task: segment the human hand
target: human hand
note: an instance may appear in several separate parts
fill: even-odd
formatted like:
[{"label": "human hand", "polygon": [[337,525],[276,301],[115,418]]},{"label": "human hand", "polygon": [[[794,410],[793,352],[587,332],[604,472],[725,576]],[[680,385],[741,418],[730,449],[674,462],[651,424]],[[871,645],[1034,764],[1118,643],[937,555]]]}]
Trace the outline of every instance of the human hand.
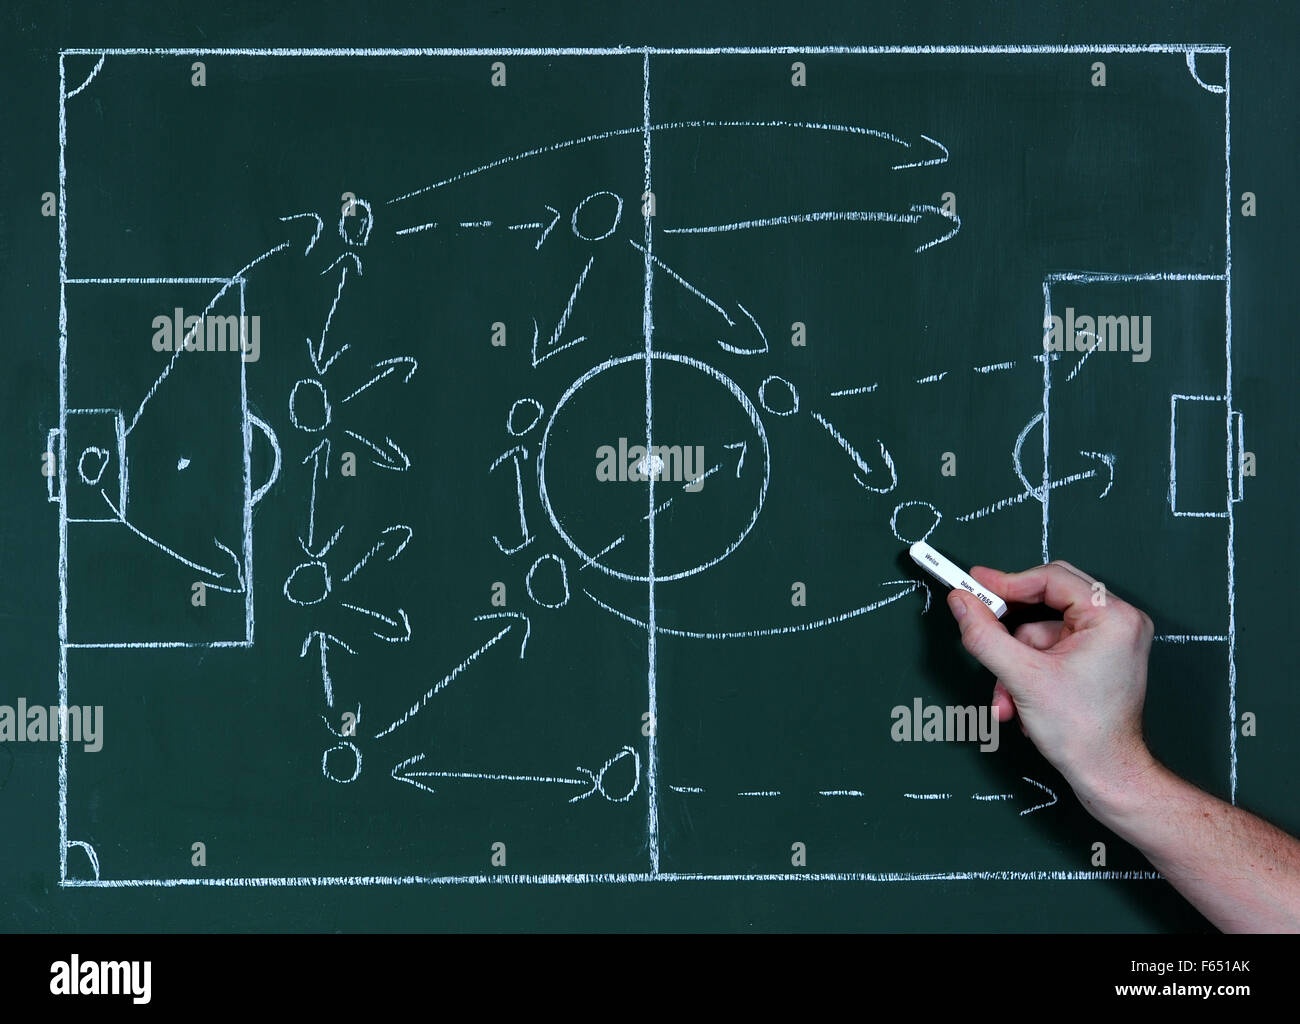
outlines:
[{"label": "human hand", "polygon": [[1018,716],[1025,732],[1042,754],[1060,770],[1082,799],[1097,798],[1128,785],[1157,765],[1142,739],[1142,712],[1145,696],[1148,658],[1154,630],[1152,620],[1143,612],[1111,594],[1091,576],[1060,560],[1015,574],[982,567],[972,568],[971,576],[1012,603],[1043,603],[1063,613],[1063,620],[1025,623],[1013,635],[981,602],[958,588],[948,594],[948,604],[958,623],[964,647],[997,677],[992,702],[1000,722]]}]

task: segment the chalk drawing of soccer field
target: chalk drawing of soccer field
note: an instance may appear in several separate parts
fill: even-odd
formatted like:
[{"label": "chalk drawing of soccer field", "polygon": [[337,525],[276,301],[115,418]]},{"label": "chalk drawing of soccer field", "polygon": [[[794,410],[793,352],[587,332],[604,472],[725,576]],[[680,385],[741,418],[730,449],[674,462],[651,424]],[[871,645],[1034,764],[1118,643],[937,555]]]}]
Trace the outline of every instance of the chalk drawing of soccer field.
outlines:
[{"label": "chalk drawing of soccer field", "polygon": [[[888,707],[927,691],[915,666],[872,677],[873,651],[907,649],[943,675],[919,641],[949,633],[929,588],[898,557],[916,539],[1013,567],[1066,555],[1107,579],[1150,573],[1173,581],[1157,607],[1152,680],[1195,664],[1207,712],[1187,769],[1235,799],[1234,505],[1243,498],[1244,417],[1232,401],[1229,49],[1205,43],[1089,46],[312,50],[69,49],[60,53],[60,386],[50,499],[59,506],[60,702],[106,705],[107,743],[93,756],[64,741],[59,759],[60,883],[84,886],[1153,879],[1140,860],[1094,870],[1036,824],[1075,812],[1027,753],[995,763],[957,744],[890,744]],[[1047,116],[1094,59],[1142,100],[1083,121]],[[1126,207],[1123,188],[1091,174],[1088,153],[1106,150],[1112,172],[1168,178],[1169,208]],[[1068,314],[1077,338],[1123,327],[1124,351],[1044,351],[1042,327]],[[372,114],[399,94],[424,121],[398,140],[372,129]],[[487,124],[451,103],[511,75]],[[141,129],[140,98],[175,88],[189,103]],[[807,104],[788,79],[796,59],[838,86]],[[937,475],[938,453],[972,439],[950,484]],[[735,652],[758,650],[766,671],[733,679]],[[817,254],[848,231],[857,257],[822,263]],[[1001,164],[1019,167],[992,196],[975,185]],[[791,604],[790,580],[806,581],[817,602]],[[1225,557],[1169,560],[1169,544]],[[1005,124],[970,123],[974,109],[1005,113]],[[598,451],[608,452],[609,479],[591,472]],[[171,347],[148,344],[161,316]],[[497,839],[511,859],[487,867]],[[1153,686],[1152,704],[1185,698]],[[792,867],[792,841],[814,852]]]}]

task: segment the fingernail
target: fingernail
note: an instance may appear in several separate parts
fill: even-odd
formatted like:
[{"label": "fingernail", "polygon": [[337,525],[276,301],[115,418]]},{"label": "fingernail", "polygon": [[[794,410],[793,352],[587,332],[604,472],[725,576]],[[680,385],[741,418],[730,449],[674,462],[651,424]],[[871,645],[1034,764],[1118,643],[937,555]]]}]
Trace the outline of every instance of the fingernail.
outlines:
[{"label": "fingernail", "polygon": [[964,602],[959,596],[956,591],[951,591],[947,599],[950,608],[955,618],[959,620],[963,618],[967,613],[967,609]]}]

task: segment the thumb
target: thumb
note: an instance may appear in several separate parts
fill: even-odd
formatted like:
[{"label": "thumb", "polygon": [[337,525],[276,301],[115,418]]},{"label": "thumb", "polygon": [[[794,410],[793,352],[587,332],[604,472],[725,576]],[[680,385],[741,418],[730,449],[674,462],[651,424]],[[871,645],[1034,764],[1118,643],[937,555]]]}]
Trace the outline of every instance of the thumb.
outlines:
[{"label": "thumb", "polygon": [[947,602],[959,626],[963,647],[1003,682],[1010,681],[1012,686],[1023,677],[1026,668],[1036,654],[1029,646],[1015,639],[986,606],[963,591],[955,589],[948,594]]}]

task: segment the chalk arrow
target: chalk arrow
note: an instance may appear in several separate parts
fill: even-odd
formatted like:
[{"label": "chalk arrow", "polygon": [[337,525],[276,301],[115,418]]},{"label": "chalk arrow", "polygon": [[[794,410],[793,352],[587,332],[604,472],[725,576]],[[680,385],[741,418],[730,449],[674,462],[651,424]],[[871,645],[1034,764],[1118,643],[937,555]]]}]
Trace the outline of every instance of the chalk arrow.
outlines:
[{"label": "chalk arrow", "polygon": [[[243,594],[246,589],[246,583],[243,573],[242,561],[231,549],[214,538],[214,545],[228,556],[234,568],[236,578],[238,582],[238,586],[225,586],[212,583],[207,584],[208,588],[235,594]],[[216,578],[225,578],[225,573],[215,573]]]},{"label": "chalk arrow", "polygon": [[327,706],[333,707],[333,695],[332,684],[327,665],[327,648],[331,642],[350,654],[355,654],[354,650],[345,643],[332,635],[319,631],[313,631],[306,634],[300,653],[300,658],[306,656],[314,641],[319,653],[322,680]]},{"label": "chalk arrow", "polygon": [[550,221],[546,226],[542,233],[538,238],[534,247],[538,251],[560,218],[560,212],[550,205],[546,205],[545,209],[553,215]]},{"label": "chalk arrow", "polygon": [[402,365],[409,365],[409,369],[401,383],[408,383],[414,374],[418,366],[417,361],[411,356],[402,356],[376,362],[373,368],[382,370],[360,387],[342,399],[340,404],[349,401],[379,381],[397,372]]},{"label": "chalk arrow", "polygon": [[[309,337],[307,341],[311,363],[319,375],[324,375],[335,360],[351,346],[345,344],[332,356],[322,364],[326,346],[327,334],[340,301],[348,276],[348,267],[345,263],[340,269],[338,286],[321,332],[319,343],[314,348]],[[321,274],[327,273],[347,257],[351,257],[354,261],[357,274],[361,274],[361,260],[352,253],[344,253]]]},{"label": "chalk arrow", "polygon": [[[1050,482],[1050,489],[1055,489],[1100,476],[1105,476],[1106,485],[1099,495],[1099,500],[1107,495],[1113,485],[1115,455],[1108,453],[1084,452],[1079,453],[1086,458],[1095,459],[1105,470],[1104,474],[1097,469],[1092,469],[1073,474]],[[1041,500],[1042,487],[1037,487],[998,501],[969,513],[956,516],[957,521],[970,521],[1021,503],[1030,499]]]},{"label": "chalk arrow", "polygon": [[392,777],[397,781],[408,783],[426,792],[433,793],[437,792],[431,786],[418,780],[427,779],[443,779],[519,783],[552,784],[583,787],[588,791],[568,801],[573,803],[597,790],[597,784],[594,774],[587,769],[577,769],[586,774],[588,778],[575,778],[521,775],[485,772],[453,772],[424,770],[414,770],[426,755],[420,754],[404,760],[393,768]]},{"label": "chalk arrow", "polygon": [[524,613],[512,611],[488,613],[474,617],[474,621],[483,621],[492,619],[509,618],[521,620],[524,625],[523,636],[520,643],[519,658],[523,659],[525,655],[526,645],[530,635],[531,626],[530,621]]},{"label": "chalk arrow", "polygon": [[319,477],[328,478],[330,454],[331,448],[329,439],[325,437],[302,460],[302,465],[312,461],[312,474],[310,495],[308,531],[306,541],[300,535],[298,539],[303,551],[314,557],[321,557],[342,531],[342,526],[318,553],[311,551],[315,541],[315,510]]},{"label": "chalk arrow", "polygon": [[[744,305],[736,301],[735,306],[739,311],[734,317],[730,312],[634,239],[629,239],[629,244],[667,276],[714,311],[736,335],[745,334],[748,342],[743,345],[735,345],[716,338],[717,344],[726,351],[739,355],[754,355],[766,353],[769,349],[767,338],[755,318]],[[730,229],[730,226],[722,225],[719,230]]]},{"label": "chalk arrow", "polygon": [[[664,234],[711,234],[772,228],[815,223],[868,223],[913,225],[923,223],[933,223],[935,217],[943,232],[916,247],[914,251],[920,253],[949,240],[959,232],[961,223],[957,214],[929,204],[911,204],[906,212],[879,210],[840,210],[799,212],[725,223],[676,227],[661,229]],[[693,286],[678,278],[689,289],[712,303]]]},{"label": "chalk arrow", "polygon": [[386,560],[390,562],[399,556],[409,543],[413,536],[413,530],[408,526],[400,524],[389,527],[382,531],[380,539],[353,567],[343,578],[344,583],[350,581],[369,560],[386,546],[396,545]]},{"label": "chalk arrow", "polygon": [[394,766],[391,775],[394,780],[409,784],[423,791],[430,793],[436,792],[432,787],[404,774],[406,769],[422,760],[427,755],[423,754],[418,754],[406,759]]},{"label": "chalk arrow", "polygon": [[948,241],[959,233],[962,222],[955,212],[951,212],[935,206],[923,204],[914,204],[911,208],[913,213],[937,216],[942,219],[942,233],[928,241],[917,246],[914,251],[918,254]]},{"label": "chalk arrow", "polygon": [[752,334],[757,338],[757,344],[752,342],[747,346],[738,346],[716,339],[718,345],[726,351],[738,355],[756,355],[763,354],[769,351],[768,340],[755,318],[741,303],[737,302],[736,305],[743,317],[740,329],[744,330],[746,321],[752,330]]},{"label": "chalk arrow", "polygon": [[898,579],[886,581],[881,585],[898,584],[909,584],[916,588],[919,588],[924,594],[924,604],[922,610],[922,614],[928,613],[930,607],[932,594],[929,585],[923,581],[908,579]]},{"label": "chalk arrow", "polygon": [[882,460],[890,475],[890,483],[878,486],[867,482],[864,476],[870,476],[873,471],[864,458],[855,448],[827,419],[817,412],[809,413],[819,424],[823,426],[840,447],[851,457],[862,474],[854,473],[852,478],[863,488],[874,493],[884,494],[890,492],[897,486],[898,480],[896,469],[892,458],[882,441],[876,440]]},{"label": "chalk arrow", "polygon": [[537,321],[534,317],[534,332],[532,344],[532,364],[535,369],[541,362],[562,351],[587,339],[584,335],[559,344],[588,275],[595,261],[595,256],[591,256],[580,273],[572,289],[564,310],[558,320],[544,354],[538,357],[539,330]]},{"label": "chalk arrow", "polygon": [[949,155],[948,149],[941,143],[923,134],[919,136],[923,143],[908,144],[914,151],[906,160],[892,166],[891,170],[900,170],[938,165],[947,162]]},{"label": "chalk arrow", "polygon": [[[510,621],[490,639],[474,651],[430,688],[409,710],[375,735],[375,739],[380,739],[389,734],[404,724],[421,711],[434,697],[448,686],[482,655],[507,635],[515,625]],[[528,617],[518,614],[524,623],[524,642],[526,643],[529,630]],[[497,613],[481,618],[490,618],[507,615],[513,618],[516,613]],[[521,657],[524,648],[521,643]]]},{"label": "chalk arrow", "polygon": [[381,448],[363,436],[350,430],[344,430],[347,434],[371,449],[378,458],[372,457],[371,462],[380,468],[396,471],[404,471],[410,468],[411,463],[409,458],[391,438],[385,436],[384,441],[385,447]]},{"label": "chalk arrow", "polygon": [[[815,621],[781,626],[754,628],[722,632],[689,630],[661,625],[654,628],[656,632],[686,638],[712,640],[741,639],[790,634],[811,631],[840,623],[885,607],[920,589],[927,589],[923,583],[910,580],[888,581],[893,585],[902,584],[901,588],[882,598],[863,606]],[[642,629],[651,629],[647,623],[602,601],[584,588],[583,592],[594,604],[622,620]]]},{"label": "chalk arrow", "polygon": [[1054,791],[1045,785],[1028,777],[1022,777],[1024,781],[1029,783],[1047,795],[1048,799],[1033,806],[1020,811],[1021,817],[1052,806],[1058,802],[1058,798]]},{"label": "chalk arrow", "polygon": [[1112,453],[1104,453],[1085,451],[1080,450],[1080,454],[1085,457],[1096,459],[1106,467],[1106,485],[1099,495],[1099,499],[1104,499],[1113,486],[1114,478],[1114,465],[1116,456]]},{"label": "chalk arrow", "polygon": [[340,606],[381,621],[399,631],[397,635],[387,635],[374,631],[373,636],[391,643],[400,643],[409,642],[412,634],[408,616],[403,609],[398,608],[396,613],[401,619],[401,625],[394,619],[369,609],[344,602],[340,602]]},{"label": "chalk arrow", "polygon": [[[100,493],[103,500],[114,513],[118,521],[134,534],[183,564],[217,579],[224,579],[226,574],[188,559],[141,531],[125,518],[101,487]],[[233,565],[238,583],[236,587],[223,586],[212,583],[205,583],[208,588],[236,594],[244,593],[246,589],[246,582],[243,575],[243,565],[240,559],[230,548],[213,538],[214,545],[229,557]]]},{"label": "chalk arrow", "polygon": [[299,219],[313,219],[315,224],[315,229],[302,255],[308,254],[321,236],[324,226],[322,218],[315,212],[308,212],[285,216],[277,218],[282,222]]},{"label": "chalk arrow", "polygon": [[[583,788],[583,792],[570,797],[568,803],[576,803],[598,793],[612,803],[624,803],[631,799],[639,789],[641,782],[640,757],[632,747],[624,746],[605,762],[601,768],[595,770],[576,765],[575,771],[582,777],[523,775],[491,772],[433,771],[419,765],[425,755],[421,754],[406,759],[393,769],[393,776],[396,780],[410,783],[430,793],[435,792],[430,786],[416,781],[422,779],[441,779],[575,786]],[[615,795],[605,790],[605,776],[611,768],[627,758],[631,758],[633,771],[632,785],[625,794]]]}]

